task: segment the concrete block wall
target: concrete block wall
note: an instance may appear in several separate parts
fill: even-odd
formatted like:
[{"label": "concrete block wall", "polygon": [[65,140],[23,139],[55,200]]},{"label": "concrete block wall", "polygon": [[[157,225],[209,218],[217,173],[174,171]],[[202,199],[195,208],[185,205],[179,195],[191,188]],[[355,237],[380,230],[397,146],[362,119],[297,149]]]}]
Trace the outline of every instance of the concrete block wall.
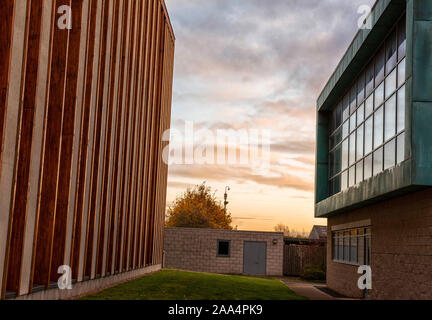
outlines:
[{"label": "concrete block wall", "polygon": [[[371,299],[432,299],[432,188],[413,193],[353,211],[328,218],[328,244],[332,243],[331,232],[332,226],[370,219],[371,223],[371,258],[372,282]],[[327,283],[330,288],[342,294],[353,297],[362,297],[362,293],[357,286],[357,282],[360,275],[356,273],[359,266],[332,262],[332,246],[328,245],[327,258],[328,262],[327,269]]]},{"label": "concrete block wall", "polygon": [[[238,231],[206,229],[188,228],[165,228],[164,241],[165,267],[169,267],[193,271],[229,274],[243,274],[243,253],[244,241],[267,242],[267,256],[266,269],[267,275],[277,276],[281,276],[283,271],[283,233],[268,232]],[[217,250],[218,240],[230,240],[230,257],[217,257]],[[277,244],[273,244],[273,239],[277,239]]]}]

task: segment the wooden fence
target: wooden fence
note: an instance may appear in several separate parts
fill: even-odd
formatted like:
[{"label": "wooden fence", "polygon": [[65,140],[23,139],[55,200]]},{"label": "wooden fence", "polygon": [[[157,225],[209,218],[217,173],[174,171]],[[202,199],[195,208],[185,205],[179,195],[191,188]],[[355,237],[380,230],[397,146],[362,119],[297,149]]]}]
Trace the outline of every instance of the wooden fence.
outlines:
[{"label": "wooden fence", "polygon": [[288,244],[284,244],[284,254],[283,271],[284,275],[293,276],[299,276],[302,272],[305,266],[309,264],[316,264],[314,265],[326,264],[326,246],[318,245],[308,245]]}]

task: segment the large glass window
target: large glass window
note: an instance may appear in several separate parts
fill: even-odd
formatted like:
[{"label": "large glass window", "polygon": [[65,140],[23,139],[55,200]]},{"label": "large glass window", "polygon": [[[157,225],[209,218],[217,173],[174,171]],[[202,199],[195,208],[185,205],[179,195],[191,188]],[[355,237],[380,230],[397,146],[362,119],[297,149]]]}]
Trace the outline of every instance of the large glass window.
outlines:
[{"label": "large glass window", "polygon": [[332,256],[333,260],[338,260],[339,255],[338,254],[338,234],[334,232],[332,235]]},{"label": "large glass window", "polygon": [[385,46],[383,46],[379,52],[375,60],[375,84],[376,86],[379,85],[384,78],[385,57]]},{"label": "large glass window", "polygon": [[359,182],[363,181],[363,160],[362,160],[358,162],[356,166],[356,183],[361,183]]},{"label": "large glass window", "polygon": [[395,66],[397,62],[397,30],[395,29],[391,34],[388,39],[386,43],[386,74],[389,74]]},{"label": "large glass window", "polygon": [[404,161],[405,151],[405,83],[406,79],[405,68],[406,37],[405,32],[405,17],[402,17],[375,55],[364,67],[349,89],[337,104],[331,115],[331,128],[329,146],[329,174],[330,196],[337,193],[374,176]]},{"label": "large glass window", "polygon": [[355,263],[359,262],[358,261],[358,257],[357,240],[357,231],[356,229],[350,231],[350,262]]},{"label": "large glass window", "polygon": [[383,123],[384,109],[385,108],[381,107],[375,112],[374,117],[374,134],[373,132],[374,140],[374,148],[376,148],[380,146],[383,142],[383,128],[384,124]]},{"label": "large glass window", "polygon": [[357,126],[360,126],[364,120],[364,104],[363,104],[358,108],[357,113]]},{"label": "large glass window", "polygon": [[385,104],[385,122],[384,126],[385,130],[384,136],[386,142],[387,141],[395,136],[396,130],[396,98],[394,94]]},{"label": "large glass window", "polygon": [[383,170],[383,147],[382,147],[373,152],[373,175],[376,175],[382,172]]},{"label": "large glass window", "polygon": [[343,243],[344,245],[343,238],[343,232],[339,232],[337,233],[338,237],[338,260],[343,260]]},{"label": "large glass window", "polygon": [[372,92],[374,88],[374,64],[372,63],[370,63],[366,70],[366,96],[369,96]]},{"label": "large glass window", "polygon": [[355,169],[356,171],[355,165],[351,167],[350,166],[349,173],[349,178],[348,187],[354,186],[356,183],[355,178],[356,180],[356,173]]},{"label": "large glass window", "polygon": [[364,154],[363,150],[364,146],[363,131],[363,124],[357,128],[357,148],[356,152],[357,156],[356,155],[357,160],[359,160],[363,158]]},{"label": "large glass window", "polygon": [[365,154],[369,154],[373,149],[373,117],[371,117],[365,121]]},{"label": "large glass window", "polygon": [[372,154],[369,155],[369,156],[365,158],[364,163],[364,178],[365,180],[370,178],[373,176],[372,167],[373,164],[372,159]]},{"label": "large glass window", "polygon": [[405,160],[405,134],[403,133],[397,137],[397,165]]},{"label": "large glass window", "polygon": [[357,85],[357,105],[361,104],[364,100],[365,96],[365,75],[363,72],[359,77]]},{"label": "large glass window", "polygon": [[344,233],[343,231],[343,253],[344,261],[350,261],[350,233],[349,231],[345,231]]},{"label": "large glass window", "polygon": [[356,134],[354,133],[353,132],[350,136],[349,143],[350,147],[349,148],[349,164],[350,166],[355,163],[356,159]]},{"label": "large glass window", "polygon": [[399,63],[398,68],[398,87],[399,87],[405,83],[406,79],[406,59],[404,59]]},{"label": "large glass window", "polygon": [[405,128],[405,88],[403,87],[398,91],[397,96],[397,133],[398,133],[402,132]]},{"label": "large glass window", "polygon": [[348,168],[348,153],[349,155],[348,146],[348,139],[347,139],[343,142],[342,147],[342,170]]},{"label": "large glass window", "polygon": [[356,130],[356,112],[355,112],[351,115],[350,120],[350,133],[351,133]]},{"label": "large glass window", "polygon": [[[358,235],[358,264],[360,265],[364,265],[365,263],[365,239],[364,241],[365,229],[363,228],[359,228],[361,229],[357,229]],[[337,245],[335,245],[335,249],[337,249]],[[334,243],[337,244],[337,242]]]},{"label": "large glass window", "polygon": [[[344,171],[341,175],[341,190],[344,190],[348,188],[348,171]],[[339,192],[338,190],[337,192]]]},{"label": "large glass window", "polygon": [[395,68],[387,77],[385,81],[385,97],[386,99],[392,95],[395,91],[397,87],[397,71]]},{"label": "large glass window", "polygon": [[385,82],[381,83],[375,91],[375,109],[379,107],[383,103],[384,99],[384,83]]},{"label": "large glass window", "polygon": [[367,117],[373,113],[374,107],[374,97],[373,92],[367,99],[365,105],[365,117]]},{"label": "large glass window", "polygon": [[350,113],[353,113],[355,111],[356,107],[356,99],[357,97],[356,86],[354,85],[351,90],[350,93],[350,103],[349,101],[350,107]]},{"label": "large glass window", "polygon": [[349,117],[350,112],[349,111],[349,94],[347,94],[344,98],[342,102],[342,120],[344,121],[348,119]]},{"label": "large glass window", "polygon": [[396,160],[396,143],[395,139],[394,139],[384,145],[384,170],[388,169],[395,166]]},{"label": "large glass window", "polygon": [[359,265],[370,265],[371,245],[371,229],[366,227],[361,227],[352,229],[332,232],[332,250],[333,248],[332,256],[334,261],[338,262],[342,262]]},{"label": "large glass window", "polygon": [[406,54],[406,21],[405,17],[401,19],[398,28],[398,59],[401,60]]}]

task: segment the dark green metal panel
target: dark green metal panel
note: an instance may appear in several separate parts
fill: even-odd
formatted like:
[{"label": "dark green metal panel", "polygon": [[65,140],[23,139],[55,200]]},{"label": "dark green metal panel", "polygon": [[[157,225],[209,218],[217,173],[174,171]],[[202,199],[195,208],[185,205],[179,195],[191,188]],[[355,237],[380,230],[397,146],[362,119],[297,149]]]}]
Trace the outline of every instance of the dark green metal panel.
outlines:
[{"label": "dark green metal panel", "polygon": [[412,133],[412,153],[414,162],[413,175],[413,183],[417,185],[432,185],[432,0],[411,0],[410,5],[412,9],[413,30],[412,57],[412,74],[413,78],[411,119]]},{"label": "dark green metal panel", "polygon": [[413,183],[419,185],[432,185],[432,102],[413,102],[413,116],[412,120],[413,124],[413,130],[412,134],[413,144],[412,146],[413,150],[413,158],[415,162],[413,170]]},{"label": "dark green metal panel", "polygon": [[431,20],[432,14],[432,10],[431,1],[429,0],[414,0],[415,4],[414,13],[416,17],[416,20]]},{"label": "dark green metal panel", "polygon": [[328,152],[329,148],[328,143],[328,134],[329,128],[328,115],[325,113],[317,113],[317,132],[316,155],[316,161],[315,194],[315,203],[319,202],[327,198],[329,193],[327,179],[328,181]]}]

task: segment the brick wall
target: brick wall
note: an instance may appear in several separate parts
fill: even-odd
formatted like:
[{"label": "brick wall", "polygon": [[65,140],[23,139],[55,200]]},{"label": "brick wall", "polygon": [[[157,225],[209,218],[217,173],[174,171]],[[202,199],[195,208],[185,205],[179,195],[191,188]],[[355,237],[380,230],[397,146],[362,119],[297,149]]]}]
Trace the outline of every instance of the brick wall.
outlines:
[{"label": "brick wall", "polygon": [[[166,228],[164,236],[165,267],[170,267],[193,271],[217,273],[232,274],[243,274],[243,249],[244,241],[252,241],[267,242],[267,260],[266,267],[267,275],[277,276],[282,275],[283,261],[283,233],[265,232],[237,231],[205,229],[185,228]],[[218,240],[231,240],[230,253],[230,257],[217,257],[217,244]],[[277,245],[273,244],[273,239],[277,239]]]},{"label": "brick wall", "polygon": [[[393,199],[329,218],[328,223],[328,243],[331,244],[331,227],[337,225],[370,219],[372,226],[371,249],[372,288],[371,299],[432,299],[432,188]],[[345,295],[355,297],[361,297],[362,293],[357,287],[357,281],[359,277],[356,266],[332,262],[331,255],[332,246],[328,245],[327,255],[328,259],[327,274],[327,283],[330,288]]]}]

